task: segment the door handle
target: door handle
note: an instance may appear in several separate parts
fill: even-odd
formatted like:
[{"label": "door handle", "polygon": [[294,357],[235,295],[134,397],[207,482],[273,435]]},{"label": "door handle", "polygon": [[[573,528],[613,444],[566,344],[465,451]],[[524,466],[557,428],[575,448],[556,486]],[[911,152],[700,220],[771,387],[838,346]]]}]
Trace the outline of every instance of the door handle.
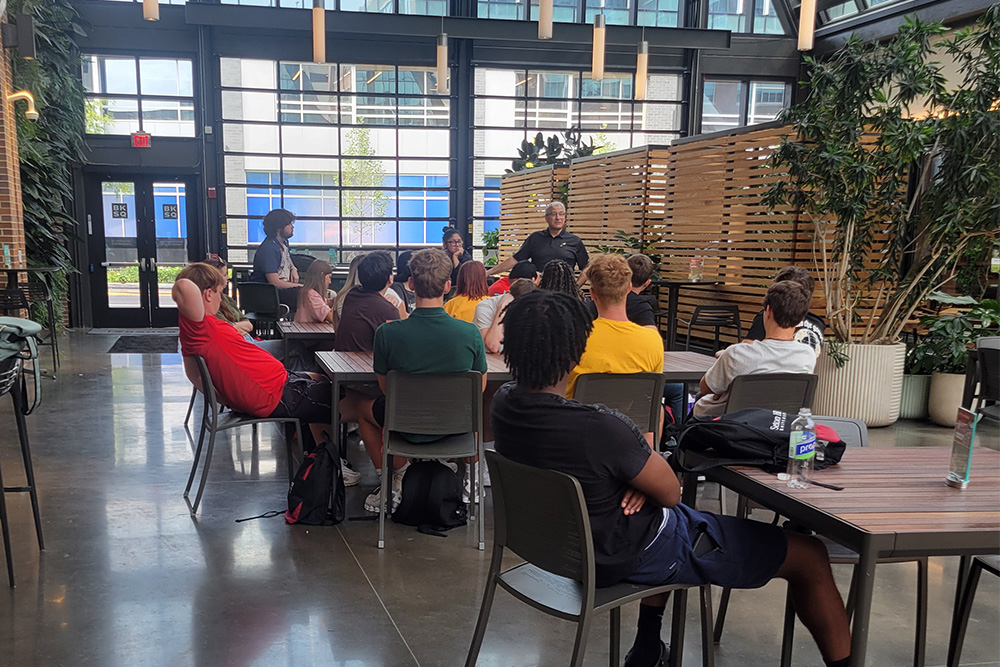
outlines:
[{"label": "door handle", "polygon": [[154,258],[148,258],[147,263],[148,261],[148,266],[150,271],[155,273],[157,270],[157,266],[156,259]]}]

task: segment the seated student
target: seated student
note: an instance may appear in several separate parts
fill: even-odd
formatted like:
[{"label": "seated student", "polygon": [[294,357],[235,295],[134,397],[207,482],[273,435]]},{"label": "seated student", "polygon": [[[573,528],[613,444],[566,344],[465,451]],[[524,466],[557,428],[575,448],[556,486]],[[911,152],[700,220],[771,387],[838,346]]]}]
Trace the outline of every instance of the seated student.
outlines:
[{"label": "seated student", "polygon": [[796,327],[803,319],[807,313],[811,296],[801,284],[791,281],[783,281],[770,286],[764,298],[764,322],[766,337],[762,340],[732,345],[725,349],[700,382],[700,396],[692,411],[696,415],[720,415],[725,413],[728,400],[728,389],[737,376],[747,374],[776,373],[813,373],[817,356],[811,347],[795,340]]},{"label": "seated student", "polygon": [[[561,292],[583,301],[583,295],[571,267],[561,260],[553,259],[548,262],[543,269],[539,286],[541,290]],[[587,275],[582,273],[581,277]]]},{"label": "seated student", "polygon": [[488,289],[488,296],[494,296],[501,295],[508,292],[512,283],[517,279],[526,278],[538,282],[538,270],[532,262],[526,260],[516,263],[507,276],[504,276],[494,282]]},{"label": "seated student", "polygon": [[[216,318],[226,277],[208,264],[196,263],[181,269],[172,289],[172,297],[177,305],[183,363],[186,375],[195,387],[202,391],[200,373],[191,355],[201,355],[205,360],[220,402],[232,409],[258,417],[274,416],[299,418],[308,428],[303,433],[303,446],[307,451],[323,438],[322,429],[329,429],[329,421],[332,410],[330,382],[323,376],[287,371],[274,357],[244,339],[233,326]],[[361,476],[345,467],[345,485],[356,484]]]},{"label": "seated student", "polygon": [[336,351],[372,351],[376,329],[385,322],[400,319],[399,310],[385,299],[383,293],[391,285],[393,265],[390,255],[384,251],[377,251],[365,255],[358,265],[359,285],[351,288],[343,303],[343,311],[338,325],[335,346]]},{"label": "seated student", "polygon": [[[825,330],[825,321],[820,317],[808,312],[796,326],[794,336],[795,340],[810,346],[818,356],[820,352]],[[799,283],[805,288],[811,297],[814,290],[814,279],[805,269],[795,266],[789,266],[779,270],[774,279],[774,283],[789,280]],[[764,311],[762,310],[755,317],[746,338],[743,342],[766,339],[766,331],[764,325]]]},{"label": "seated student", "polygon": [[[591,296],[597,307],[598,316],[588,337],[586,348],[579,362],[569,374],[566,397],[573,398],[577,379],[580,375],[588,373],[604,373],[625,374],[646,372],[663,373],[663,340],[658,332],[629,321],[626,309],[627,294],[631,293],[631,270],[625,257],[615,254],[602,254],[592,257],[587,269],[591,287]],[[654,433],[647,436],[651,445]]]},{"label": "seated student", "polygon": [[[488,353],[498,353],[502,347],[503,331],[503,318],[506,308],[510,302],[519,297],[538,289],[536,282],[525,278],[519,278],[513,282],[509,292],[495,297],[489,297],[477,306],[475,323],[483,338]],[[484,329],[483,324],[488,324]],[[489,322],[485,321],[489,316]]]},{"label": "seated student", "polygon": [[300,323],[317,323],[333,321],[333,312],[328,294],[332,275],[332,269],[328,262],[316,260],[310,266],[306,273],[303,285],[298,296],[298,305],[293,321]]},{"label": "seated student", "polygon": [[[471,324],[453,318],[444,311],[444,296],[450,288],[451,262],[443,251],[436,249],[423,249],[413,253],[409,263],[411,274],[407,287],[416,294],[416,306],[407,320],[386,323],[378,329],[375,336],[373,366],[381,388],[385,389],[386,376],[391,369],[411,373],[449,374],[473,370],[482,373],[485,389],[487,367],[485,350],[479,333]],[[359,424],[366,449],[377,471],[381,474],[382,454],[381,428],[385,414],[385,397],[381,394],[371,405],[361,407]],[[403,474],[409,462],[395,456],[392,484],[392,502],[386,505],[394,510],[401,497]],[[365,499],[365,510],[378,512],[381,485]],[[414,442],[436,439],[428,436],[411,436]]]},{"label": "seated student", "polygon": [[339,322],[343,312],[343,305],[349,292],[359,285],[358,274],[358,267],[361,261],[364,257],[364,253],[359,253],[353,257],[349,265],[348,273],[344,283],[331,305],[333,310],[333,322],[335,329],[339,328]]},{"label": "seated student", "polygon": [[[594,544],[597,586],[609,586],[622,581],[644,584],[708,584],[737,588],[759,588],[775,577],[788,580],[796,612],[817,643],[826,665],[837,667],[849,665],[850,633],[844,606],[834,582],[826,551],[820,540],[760,522],[700,512],[681,505],[678,479],[666,460],[651,451],[632,423],[616,412],[564,398],[570,371],[581,361],[592,324],[584,306],[563,294],[539,291],[515,300],[508,309],[504,355],[514,380],[497,391],[491,410],[497,451],[515,462],[570,474],[580,482],[586,502]],[[636,638],[623,663],[628,667],[663,665],[669,652],[659,635],[667,595],[657,595],[641,601]],[[696,555],[694,546],[707,544],[709,552]]]},{"label": "seated student", "polygon": [[486,274],[484,265],[480,262],[474,260],[463,263],[458,269],[458,280],[455,295],[445,303],[444,307],[446,312],[451,316],[466,322],[472,322],[474,317],[477,304],[486,298],[488,290],[486,282]]},{"label": "seated student", "polygon": [[295,215],[286,209],[272,209],[264,216],[262,223],[266,237],[255,252],[250,280],[259,283],[269,283],[277,287],[280,302],[288,306],[291,311],[295,310],[298,301],[299,285],[298,271],[291,259],[289,244],[289,240],[294,234]]},{"label": "seated student", "polygon": [[[633,254],[626,259],[632,272],[631,281],[631,288],[626,297],[626,313],[629,320],[639,325],[657,330],[653,308],[648,299],[640,298],[640,294],[651,284],[654,266],[651,259],[643,254]],[[597,319],[598,313],[596,305],[591,299],[586,304],[592,317]]]}]

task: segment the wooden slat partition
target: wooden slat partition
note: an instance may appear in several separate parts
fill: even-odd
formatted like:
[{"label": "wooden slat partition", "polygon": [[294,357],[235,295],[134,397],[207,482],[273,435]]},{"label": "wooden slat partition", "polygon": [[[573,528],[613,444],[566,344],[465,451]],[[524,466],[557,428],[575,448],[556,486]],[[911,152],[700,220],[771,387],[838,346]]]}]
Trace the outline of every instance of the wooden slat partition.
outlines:
[{"label": "wooden slat partition", "polygon": [[569,169],[564,167],[545,166],[507,175],[502,178],[500,193],[501,201],[499,258],[503,260],[518,250],[525,239],[531,232],[544,228],[544,209],[551,201],[560,198],[562,188],[566,185]]},{"label": "wooden slat partition", "polygon": [[[680,142],[670,146],[650,146],[574,160],[565,176],[542,168],[505,176],[501,186],[501,256],[505,256],[504,241],[512,252],[529,232],[542,227],[540,208],[560,177],[569,182],[569,229],[582,238],[593,254],[596,245],[621,246],[614,236],[617,229],[653,242],[661,278],[687,280],[691,258],[702,259],[704,280],[720,282],[716,289],[680,290],[678,317],[686,322],[697,304],[737,304],[740,308],[744,335],[761,306],[762,299],[777,270],[792,263],[810,269],[817,281],[811,311],[824,317],[826,304],[819,272],[813,258],[813,223],[789,208],[771,210],[760,201],[770,184],[786,175],[770,168],[769,157],[789,128],[765,125]],[[722,330],[724,342],[736,342],[735,330]],[[875,251],[869,266],[875,267],[881,259]],[[867,321],[865,311],[855,331],[860,331]],[[713,334],[709,329],[698,332],[701,339]],[[661,295],[661,308],[666,311],[666,293]],[[686,331],[686,323],[679,324],[679,331]]]}]

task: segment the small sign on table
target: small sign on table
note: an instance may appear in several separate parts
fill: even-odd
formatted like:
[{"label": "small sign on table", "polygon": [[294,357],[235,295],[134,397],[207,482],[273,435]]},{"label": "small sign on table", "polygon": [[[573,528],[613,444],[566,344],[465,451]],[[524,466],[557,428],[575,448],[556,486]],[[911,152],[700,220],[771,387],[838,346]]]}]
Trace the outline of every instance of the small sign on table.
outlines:
[{"label": "small sign on table", "polygon": [[968,486],[971,461],[971,456],[977,420],[977,415],[966,408],[959,408],[954,434],[954,438],[949,472],[945,482],[950,486],[963,489]]}]

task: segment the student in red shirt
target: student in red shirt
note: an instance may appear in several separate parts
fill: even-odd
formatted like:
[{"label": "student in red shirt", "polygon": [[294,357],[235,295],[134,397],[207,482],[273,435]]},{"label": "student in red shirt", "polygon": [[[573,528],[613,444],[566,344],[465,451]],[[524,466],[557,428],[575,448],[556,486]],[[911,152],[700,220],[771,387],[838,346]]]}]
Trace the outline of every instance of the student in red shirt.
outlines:
[{"label": "student in red shirt", "polygon": [[488,296],[495,296],[504,294],[509,292],[511,284],[517,279],[524,278],[531,280],[537,283],[538,272],[536,266],[531,262],[526,260],[516,263],[507,276],[502,277],[489,286]]}]

